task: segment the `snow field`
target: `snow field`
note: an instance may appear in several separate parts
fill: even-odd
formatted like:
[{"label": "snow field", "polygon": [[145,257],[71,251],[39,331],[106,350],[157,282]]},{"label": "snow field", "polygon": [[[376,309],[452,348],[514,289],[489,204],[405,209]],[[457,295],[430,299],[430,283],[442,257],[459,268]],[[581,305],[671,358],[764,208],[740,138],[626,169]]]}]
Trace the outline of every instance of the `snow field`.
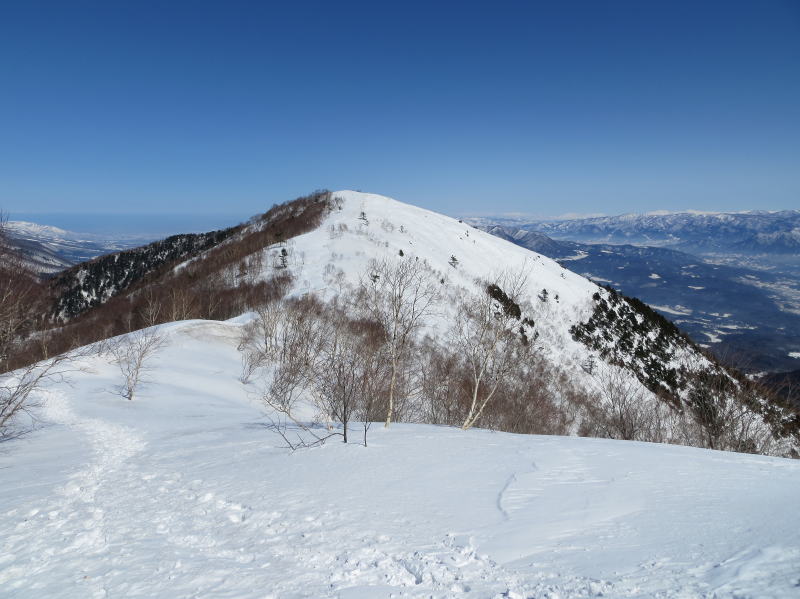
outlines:
[{"label": "snow field", "polygon": [[45,426],[28,437],[3,445],[0,456],[0,594],[4,597],[350,597],[796,597],[800,576],[800,518],[795,504],[800,492],[800,465],[795,461],[669,446],[590,439],[528,436],[417,425],[372,426],[369,447],[332,441],[322,447],[290,453],[265,425],[265,413],[238,379],[240,364],[236,346],[241,321],[228,323],[193,321],[162,326],[170,342],[157,357],[153,380],[132,403],[110,393],[119,375],[104,357],[91,358],[72,383],[46,389]]}]

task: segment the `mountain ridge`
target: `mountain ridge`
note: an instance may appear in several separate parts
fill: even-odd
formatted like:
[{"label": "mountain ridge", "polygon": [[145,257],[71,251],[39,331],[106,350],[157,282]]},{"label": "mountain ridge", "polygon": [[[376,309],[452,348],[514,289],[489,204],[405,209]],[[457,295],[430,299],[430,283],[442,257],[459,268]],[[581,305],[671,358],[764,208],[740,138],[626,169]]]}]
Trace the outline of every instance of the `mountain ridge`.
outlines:
[{"label": "mountain ridge", "polygon": [[[524,272],[530,288],[519,298],[519,319],[533,324],[526,335],[533,338],[537,359],[581,393],[597,394],[616,377],[632,386],[644,412],[666,402],[678,414],[699,414],[700,388],[720,384],[731,392],[748,384],[741,378],[732,377],[664,320],[660,320],[640,302],[602,288],[551,260],[449,217],[373,194],[344,191],[321,192],[275,207],[226,235],[224,239],[186,254],[166,254],[166,259],[148,265],[137,261],[158,254],[157,244],[76,266],[57,282],[57,288],[68,289],[72,297],[91,301],[72,316],[67,314],[60,329],[89,343],[100,330],[106,336],[160,322],[193,318],[229,318],[253,308],[259,297],[313,297],[322,302],[333,301],[343,290],[357,288],[377,260],[391,264],[418,260],[425,277],[441,288],[445,302],[429,326],[430,334],[443,341],[449,333],[458,304],[469,295],[481,296],[500,273]],[[758,399],[743,410],[767,419],[782,446],[791,445],[797,415]],[[582,415],[568,430],[593,435],[592,420],[592,402],[575,406]],[[127,286],[111,286],[111,295],[100,292],[109,275],[123,262],[132,265],[118,270]],[[99,266],[96,275],[88,276],[86,268]],[[137,278],[124,278],[142,265]],[[597,395],[598,409],[606,402]]]}]

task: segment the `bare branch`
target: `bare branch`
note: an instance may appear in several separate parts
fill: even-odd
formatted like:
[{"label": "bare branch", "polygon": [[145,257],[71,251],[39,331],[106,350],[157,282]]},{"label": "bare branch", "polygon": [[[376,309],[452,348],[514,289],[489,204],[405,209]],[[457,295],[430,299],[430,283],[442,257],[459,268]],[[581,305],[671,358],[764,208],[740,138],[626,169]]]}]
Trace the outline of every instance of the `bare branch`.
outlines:
[{"label": "bare branch", "polygon": [[117,388],[116,392],[126,399],[133,400],[137,390],[141,385],[149,382],[148,375],[152,368],[150,360],[158,351],[164,347],[166,340],[157,328],[152,327],[133,332],[123,336],[111,342],[107,350],[111,355],[123,378],[123,383]]}]

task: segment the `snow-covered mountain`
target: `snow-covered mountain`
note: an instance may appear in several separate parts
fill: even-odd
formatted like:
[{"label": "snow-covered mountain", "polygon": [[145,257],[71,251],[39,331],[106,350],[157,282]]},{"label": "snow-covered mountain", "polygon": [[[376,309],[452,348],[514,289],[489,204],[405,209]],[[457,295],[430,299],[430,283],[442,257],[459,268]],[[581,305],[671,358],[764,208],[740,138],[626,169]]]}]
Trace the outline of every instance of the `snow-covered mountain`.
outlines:
[{"label": "snow-covered mountain", "polygon": [[[226,318],[237,313],[223,310],[215,297],[227,296],[233,291],[264,297],[279,276],[289,297],[312,296],[327,302],[368,274],[373,260],[414,261],[424,264],[428,279],[442,288],[445,302],[425,333],[442,340],[453,325],[454,307],[465,294],[485,294],[487,284],[509,274],[524,273],[528,285],[520,301],[523,313],[518,317],[534,340],[537,358],[575,387],[576,393],[596,396],[611,379],[625,379],[646,407],[666,403],[681,414],[704,414],[705,386],[713,384],[740,386],[735,375],[726,373],[668,321],[642,303],[601,287],[544,256],[518,246],[452,218],[374,194],[346,191],[316,195],[277,207],[244,226],[189,239],[180,236],[76,266],[53,280],[58,315],[70,326],[60,329],[87,342],[122,331],[139,321],[157,305],[162,318]],[[769,452],[792,452],[800,433],[799,416],[763,400],[749,400],[745,412],[758,415],[773,431],[775,445]],[[580,417],[568,416],[575,420],[569,431],[593,434]],[[242,312],[250,300],[238,299]],[[763,430],[752,450],[764,441]]]},{"label": "snow-covered mountain", "polygon": [[24,221],[10,221],[5,224],[5,231],[12,245],[34,271],[47,275],[60,271],[73,265],[103,255],[142,245],[152,239],[135,236],[119,236],[112,238],[98,235],[68,231],[52,226]]},{"label": "snow-covered mountain", "polygon": [[800,210],[771,212],[763,211],[720,213],[697,212],[632,214],[551,221],[530,221],[518,227],[541,232],[553,238],[593,243],[627,244],[671,247],[692,253],[731,251],[752,253],[795,254],[800,251]]},{"label": "snow-covered mountain", "polygon": [[[787,454],[797,447],[797,417],[706,357],[669,322],[640,302],[602,288],[548,258],[451,218],[376,195],[346,191],[322,192],[275,207],[242,226],[202,236],[180,236],[76,266],[52,282],[52,291],[73,299],[51,333],[39,331],[35,341],[49,349],[98,341],[69,364],[68,381],[53,377],[36,389],[30,409],[39,426],[26,437],[5,442],[0,457],[0,589],[10,597],[140,596],[199,597],[667,597],[791,597],[796,594],[800,544],[800,517],[795,507],[800,485],[800,466],[793,460],[662,444],[579,438],[577,434],[638,438],[620,429],[590,427],[633,415],[662,441],[692,443],[686,435],[697,429],[710,438],[729,425],[744,426],[732,440],[740,450]],[[529,346],[532,364],[508,401],[513,428],[532,414],[534,429],[557,419],[557,436],[523,435],[429,424],[451,421],[409,414],[407,422],[369,429],[369,446],[335,441],[290,453],[286,439],[328,429],[300,410],[291,421],[264,400],[263,388],[277,372],[275,364],[264,364],[257,381],[243,375],[246,339],[271,305],[280,316],[305,298],[310,309],[298,322],[314,321],[330,302],[358,309],[341,298],[362,279],[374,280],[376,258],[391,264],[415,264],[443,298],[427,320],[414,350],[429,351],[433,342],[446,352],[459,302],[468,297],[493,298],[490,318],[512,323],[514,347]],[[162,322],[145,330],[162,338],[133,402],[119,396],[125,358],[115,350],[145,335],[134,331],[148,322]],[[432,387],[436,397],[461,394],[463,380],[448,375],[462,363],[453,353],[444,353]],[[527,279],[512,301],[505,274],[523,273]],[[512,402],[537,396],[552,398],[540,412]],[[500,422],[491,405],[479,427]],[[343,328],[327,346],[347,343]],[[341,432],[341,423],[327,413],[332,432]]]},{"label": "snow-covered mountain", "polygon": [[[132,403],[108,392],[120,382],[117,367],[100,356],[83,359],[71,385],[57,384],[43,391],[42,428],[23,439],[4,444],[0,457],[0,593],[9,599],[96,597],[312,598],[493,598],[796,597],[800,556],[800,463],[790,460],[656,444],[577,438],[519,435],[414,424],[373,427],[369,447],[333,442],[311,450],[288,453],[280,436],[267,427],[269,415],[238,379],[241,320],[226,322],[191,321],[161,326],[168,343],[159,354],[151,382]],[[368,201],[364,207],[377,217],[377,205]]]}]

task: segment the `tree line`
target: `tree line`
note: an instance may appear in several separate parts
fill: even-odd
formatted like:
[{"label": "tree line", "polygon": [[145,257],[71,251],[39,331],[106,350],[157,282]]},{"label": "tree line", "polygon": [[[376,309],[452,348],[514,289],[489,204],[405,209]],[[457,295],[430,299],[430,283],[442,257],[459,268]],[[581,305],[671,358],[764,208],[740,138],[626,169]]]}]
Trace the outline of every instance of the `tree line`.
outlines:
[{"label": "tree line", "polygon": [[598,361],[582,379],[545,356],[537,333],[525,272],[506,273],[480,283],[476,291],[448,289],[424,261],[401,257],[372,262],[354,287],[340,283],[336,296],[327,302],[313,296],[277,298],[259,308],[256,317],[245,327],[239,349],[242,353],[242,382],[248,383],[275,416],[272,424],[293,448],[318,444],[334,435],[350,441],[353,427],[361,431],[360,440],[366,445],[370,423],[401,421],[458,426],[466,430],[475,426],[520,433],[565,434],[680,444],[757,453],[781,452],[781,439],[794,434],[770,421],[763,413],[764,390],[755,384],[729,376],[723,371],[696,368],[688,362],[679,368],[687,383],[683,395],[654,394],[628,369]]}]

